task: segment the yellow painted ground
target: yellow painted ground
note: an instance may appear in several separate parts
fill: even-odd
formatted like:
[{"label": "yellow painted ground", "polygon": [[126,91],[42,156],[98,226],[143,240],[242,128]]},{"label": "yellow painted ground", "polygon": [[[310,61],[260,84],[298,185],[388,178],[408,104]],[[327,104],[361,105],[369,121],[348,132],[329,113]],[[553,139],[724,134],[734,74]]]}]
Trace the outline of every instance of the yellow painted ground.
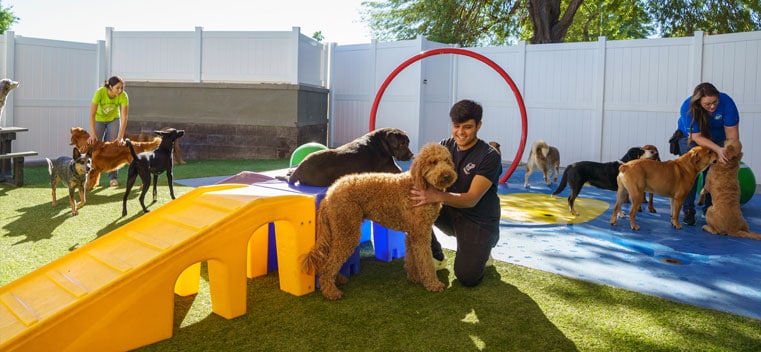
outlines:
[{"label": "yellow painted ground", "polygon": [[524,222],[551,224],[574,224],[583,223],[592,220],[600,215],[608,209],[609,205],[607,202],[586,198],[579,197],[575,201],[575,210],[581,214],[578,216],[573,216],[568,209],[567,201],[567,197],[553,196],[548,194],[528,193],[514,193],[512,194],[500,194],[502,219]]}]

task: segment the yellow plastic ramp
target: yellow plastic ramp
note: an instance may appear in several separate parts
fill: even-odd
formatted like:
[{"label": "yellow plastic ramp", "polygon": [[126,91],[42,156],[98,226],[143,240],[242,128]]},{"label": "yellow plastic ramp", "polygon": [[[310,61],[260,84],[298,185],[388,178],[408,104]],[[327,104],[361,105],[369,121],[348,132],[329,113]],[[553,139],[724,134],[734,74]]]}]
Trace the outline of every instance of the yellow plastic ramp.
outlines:
[{"label": "yellow plastic ramp", "polygon": [[[315,227],[315,197],[251,186],[226,184],[198,188],[7,285],[0,288],[0,351],[125,351],[172,337],[175,284],[180,294],[197,292],[198,266],[207,260],[213,312],[228,319],[246,314],[247,253],[256,233],[266,233],[256,230],[273,221],[276,225],[279,274],[281,289],[295,295],[303,295],[314,291],[314,276],[302,273],[297,259],[314,245]],[[266,248],[251,252],[251,256],[266,253]]]}]

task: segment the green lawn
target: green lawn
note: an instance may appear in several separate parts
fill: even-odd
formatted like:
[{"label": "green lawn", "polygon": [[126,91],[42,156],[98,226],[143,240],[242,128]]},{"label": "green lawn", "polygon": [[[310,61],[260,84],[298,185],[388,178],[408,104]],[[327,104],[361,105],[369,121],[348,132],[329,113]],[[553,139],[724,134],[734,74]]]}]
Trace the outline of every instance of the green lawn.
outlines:
[{"label": "green lawn", "polygon": [[[448,286],[443,293],[431,293],[406,281],[402,260],[385,263],[371,257],[371,248],[365,248],[358,273],[343,288],[346,298],[335,302],[326,301],[318,292],[298,297],[279,291],[277,272],[248,281],[248,314],[228,321],[212,313],[205,267],[199,293],[189,297],[175,297],[175,337],[140,349],[146,351],[546,351],[761,351],[761,321],[674,302],[617,288],[590,283],[500,262],[489,270],[483,284],[475,288],[463,288],[449,270],[438,271],[439,276]],[[0,189],[0,285],[4,285],[140,216],[136,188],[129,199],[129,217],[121,218],[121,211],[126,169],[119,173],[122,186],[115,188],[99,187],[88,194],[88,203],[75,218],[70,216],[65,189],[58,188],[59,207],[52,207],[46,167],[26,168],[26,186],[18,188],[3,185]],[[196,161],[176,166],[175,178],[231,175],[243,170],[257,171],[287,167],[288,160],[264,161]],[[154,209],[170,200],[165,178],[161,175],[158,203],[149,206]],[[189,191],[188,187],[174,185],[178,197]]]}]

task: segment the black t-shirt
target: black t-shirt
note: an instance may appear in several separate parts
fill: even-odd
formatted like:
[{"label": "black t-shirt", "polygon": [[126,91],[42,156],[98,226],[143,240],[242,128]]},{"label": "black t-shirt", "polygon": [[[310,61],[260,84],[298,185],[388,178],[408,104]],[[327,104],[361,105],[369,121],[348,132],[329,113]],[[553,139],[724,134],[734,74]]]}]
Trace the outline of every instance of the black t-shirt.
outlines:
[{"label": "black t-shirt", "polygon": [[500,217],[500,202],[497,192],[497,187],[502,170],[501,157],[498,152],[481,139],[472,147],[464,151],[459,151],[454,138],[448,138],[439,142],[447,148],[452,156],[458,177],[456,182],[446,190],[455,193],[466,193],[469,189],[475,175],[482,175],[493,183],[476,205],[471,208],[454,208],[472,220],[480,223],[484,222],[499,221]]}]

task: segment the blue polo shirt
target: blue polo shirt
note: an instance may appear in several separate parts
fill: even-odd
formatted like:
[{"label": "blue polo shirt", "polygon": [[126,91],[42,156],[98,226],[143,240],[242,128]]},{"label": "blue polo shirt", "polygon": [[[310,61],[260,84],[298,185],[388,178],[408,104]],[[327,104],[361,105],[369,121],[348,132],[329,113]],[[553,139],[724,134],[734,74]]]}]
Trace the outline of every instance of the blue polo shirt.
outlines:
[{"label": "blue polo shirt", "polygon": [[[732,127],[738,125],[739,121],[739,113],[736,105],[732,99],[726,93],[720,93],[717,109],[710,115],[710,131],[711,139],[715,142],[722,143],[726,138],[724,127]],[[678,123],[678,127],[686,136],[690,133],[700,133],[700,127],[698,122],[693,123],[690,105],[691,97],[688,97],[683,103],[680,110],[680,117]]]}]

